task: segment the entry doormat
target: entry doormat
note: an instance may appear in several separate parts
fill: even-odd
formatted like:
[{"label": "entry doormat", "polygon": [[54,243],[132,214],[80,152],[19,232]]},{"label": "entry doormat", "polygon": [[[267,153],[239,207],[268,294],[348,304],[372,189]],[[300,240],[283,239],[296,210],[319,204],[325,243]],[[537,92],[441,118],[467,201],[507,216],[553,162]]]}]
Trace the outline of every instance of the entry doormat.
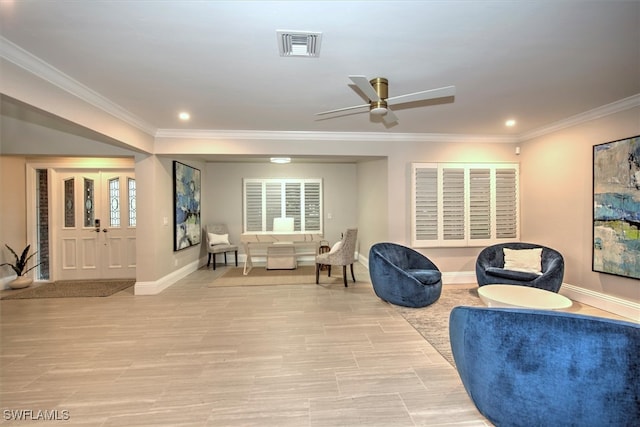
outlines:
[{"label": "entry doormat", "polygon": [[63,298],[86,297],[107,297],[135,285],[135,279],[120,279],[118,280],[103,280],[81,281],[61,281],[48,283],[31,285],[29,288],[9,291],[3,291],[0,299],[4,300],[46,298]]}]

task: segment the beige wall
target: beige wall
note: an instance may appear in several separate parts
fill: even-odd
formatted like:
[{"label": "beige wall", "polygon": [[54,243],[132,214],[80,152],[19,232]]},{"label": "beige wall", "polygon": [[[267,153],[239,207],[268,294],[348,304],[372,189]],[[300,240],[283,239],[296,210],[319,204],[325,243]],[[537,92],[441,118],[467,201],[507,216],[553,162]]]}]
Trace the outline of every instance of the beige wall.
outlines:
[{"label": "beige wall", "polygon": [[374,243],[388,241],[388,214],[387,210],[388,190],[387,186],[388,180],[387,169],[388,161],[385,159],[361,162],[357,166],[357,176],[358,218],[357,223],[359,230],[360,251],[361,261],[367,261],[369,255],[368,251]]},{"label": "beige wall", "polygon": [[[179,269],[194,263],[198,263],[204,252],[203,246],[199,245],[175,252],[173,250],[173,159],[160,158],[156,156],[140,155],[136,157],[135,167],[137,190],[137,278],[137,282],[153,282],[161,279]],[[201,170],[201,181],[204,188],[207,182],[205,164],[201,162],[176,158],[180,162]]]},{"label": "beige wall", "polygon": [[7,109],[3,101],[0,129],[0,140],[2,140],[2,147],[1,151],[3,155],[54,156],[74,156],[81,155],[86,157],[93,156],[128,157],[132,156],[134,152],[110,143],[95,144],[98,141],[107,141],[109,139],[88,130],[80,129],[76,126],[67,125],[58,118],[50,117],[45,118],[42,114],[33,114],[29,116],[40,123],[35,123],[4,115]]},{"label": "beige wall", "polygon": [[[21,251],[27,244],[26,219],[25,167],[26,163],[24,157],[0,156],[0,187],[1,191],[0,202],[0,263],[15,261],[3,245],[7,244],[17,252]],[[0,272],[0,278],[13,275],[13,271],[8,267],[1,267]]]},{"label": "beige wall", "polygon": [[522,144],[521,149],[522,164],[521,173],[522,240],[542,243],[555,248],[563,254],[566,266],[564,282],[587,289],[634,301],[640,301],[640,281],[632,279],[592,272],[592,218],[593,210],[592,187],[592,153],[594,145],[640,134],[640,108],[635,108],[533,139]]}]

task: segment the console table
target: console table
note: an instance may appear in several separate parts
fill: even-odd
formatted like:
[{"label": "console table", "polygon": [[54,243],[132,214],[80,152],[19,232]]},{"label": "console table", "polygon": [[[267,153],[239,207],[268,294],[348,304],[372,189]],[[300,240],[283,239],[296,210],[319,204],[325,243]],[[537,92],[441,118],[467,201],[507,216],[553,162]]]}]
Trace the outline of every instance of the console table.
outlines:
[{"label": "console table", "polygon": [[253,267],[252,256],[252,250],[258,249],[266,251],[269,247],[278,247],[289,246],[294,248],[295,256],[310,255],[317,255],[320,242],[323,240],[323,235],[314,233],[245,233],[241,235],[240,240],[244,246],[245,258],[243,273],[246,276]]}]

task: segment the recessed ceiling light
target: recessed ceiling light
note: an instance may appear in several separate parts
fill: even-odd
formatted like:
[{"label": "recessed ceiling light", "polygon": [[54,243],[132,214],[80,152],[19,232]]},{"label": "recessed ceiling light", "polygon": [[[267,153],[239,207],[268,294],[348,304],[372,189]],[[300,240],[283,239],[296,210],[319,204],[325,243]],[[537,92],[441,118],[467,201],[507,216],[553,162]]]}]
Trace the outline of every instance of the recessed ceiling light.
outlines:
[{"label": "recessed ceiling light", "polygon": [[505,124],[507,127],[511,127],[515,126],[516,122],[516,120],[514,119],[510,119],[506,121]]},{"label": "recessed ceiling light", "polygon": [[289,163],[291,162],[291,158],[287,157],[272,157],[271,159],[270,157],[270,162],[280,164],[284,164]]},{"label": "recessed ceiling light", "polygon": [[186,121],[190,119],[190,114],[187,112],[180,112],[178,116],[180,120]]}]

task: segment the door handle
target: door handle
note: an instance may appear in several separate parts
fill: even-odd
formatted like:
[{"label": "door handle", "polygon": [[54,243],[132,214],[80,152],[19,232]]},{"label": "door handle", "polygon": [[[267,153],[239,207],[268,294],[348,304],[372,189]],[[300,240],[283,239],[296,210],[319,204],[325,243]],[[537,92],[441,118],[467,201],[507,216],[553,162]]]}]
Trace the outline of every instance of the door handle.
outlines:
[{"label": "door handle", "polygon": [[108,229],[104,228],[102,231],[105,233],[109,232],[108,231]]}]

